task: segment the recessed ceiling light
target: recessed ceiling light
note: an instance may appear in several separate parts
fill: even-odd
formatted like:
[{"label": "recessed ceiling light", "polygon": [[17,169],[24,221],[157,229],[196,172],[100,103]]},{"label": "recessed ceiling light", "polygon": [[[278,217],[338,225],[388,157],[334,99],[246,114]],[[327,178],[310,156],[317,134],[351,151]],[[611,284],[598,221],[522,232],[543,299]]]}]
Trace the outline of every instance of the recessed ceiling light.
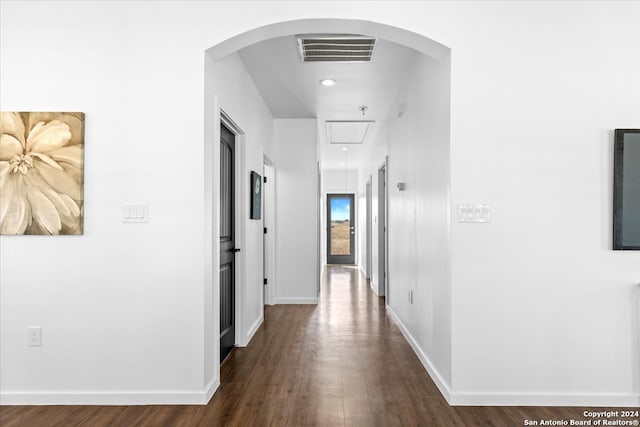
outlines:
[{"label": "recessed ceiling light", "polygon": [[344,163],[339,163],[339,166],[344,166]]},{"label": "recessed ceiling light", "polygon": [[347,151],[350,150],[346,147],[342,147],[342,151]]},{"label": "recessed ceiling light", "polygon": [[336,80],[332,79],[323,79],[318,82],[323,86],[328,87],[332,86],[336,84]]}]

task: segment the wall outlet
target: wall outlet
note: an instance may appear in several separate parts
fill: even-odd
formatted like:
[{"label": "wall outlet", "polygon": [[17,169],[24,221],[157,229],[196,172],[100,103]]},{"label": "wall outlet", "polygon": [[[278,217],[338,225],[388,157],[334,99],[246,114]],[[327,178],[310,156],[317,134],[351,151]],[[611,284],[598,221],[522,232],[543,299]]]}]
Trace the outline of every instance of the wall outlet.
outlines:
[{"label": "wall outlet", "polygon": [[29,327],[28,330],[28,346],[41,346],[41,327]]}]

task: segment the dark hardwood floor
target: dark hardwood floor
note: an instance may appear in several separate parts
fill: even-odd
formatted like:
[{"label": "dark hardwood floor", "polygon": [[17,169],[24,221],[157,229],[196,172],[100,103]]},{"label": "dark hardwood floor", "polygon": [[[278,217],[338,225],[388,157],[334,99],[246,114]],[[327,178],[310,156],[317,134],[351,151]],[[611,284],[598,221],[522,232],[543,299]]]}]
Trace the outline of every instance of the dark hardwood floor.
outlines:
[{"label": "dark hardwood floor", "polygon": [[583,411],[588,408],[536,407],[450,407],[446,402],[395,325],[386,317],[383,300],[375,296],[353,267],[333,266],[328,269],[319,306],[287,305],[266,307],[264,324],[247,347],[234,350],[221,368],[221,385],[207,406],[0,406],[0,427],[29,426],[343,426],[524,426],[524,420],[584,420]]}]

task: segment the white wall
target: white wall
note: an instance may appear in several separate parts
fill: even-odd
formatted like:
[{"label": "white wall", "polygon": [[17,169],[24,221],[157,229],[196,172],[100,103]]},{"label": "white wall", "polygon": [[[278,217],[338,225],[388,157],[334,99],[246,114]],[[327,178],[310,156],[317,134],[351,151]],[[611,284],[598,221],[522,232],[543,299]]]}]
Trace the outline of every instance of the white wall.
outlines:
[{"label": "white wall", "polygon": [[318,193],[317,170],[317,121],[313,119],[276,119],[274,129],[276,168],[276,251],[277,255],[276,280],[276,304],[295,304],[318,303],[317,283],[318,261],[317,253],[318,245],[317,226],[318,222],[317,201]]},{"label": "white wall", "polygon": [[[203,47],[196,33],[184,34],[180,18],[168,9],[152,11],[152,22],[146,6],[67,3],[2,3],[0,45],[0,106],[3,111],[85,111],[85,235],[76,237],[0,237],[0,292],[1,308],[0,383],[2,402],[170,402],[203,400],[203,264],[203,113]],[[148,224],[122,224],[122,205],[128,203],[149,204]],[[28,326],[42,326],[42,347],[27,347],[25,336]]]},{"label": "white wall", "polygon": [[[322,184],[321,188],[322,198],[321,230],[320,241],[321,256],[322,264],[325,265],[327,261],[327,193],[347,194],[352,193],[356,196],[354,198],[356,219],[356,225],[359,226],[358,218],[360,214],[360,206],[364,206],[364,204],[359,204],[358,193],[358,170],[353,169],[343,170],[326,169],[322,171]],[[359,240],[360,233],[356,233],[356,242],[355,246],[356,256],[356,264],[359,264],[359,254],[361,246]]]},{"label": "white wall", "polygon": [[323,197],[327,193],[350,193],[358,190],[358,170],[352,169],[344,170],[326,169],[322,171],[322,187]]},{"label": "white wall", "polygon": [[356,213],[356,226],[358,229],[356,236],[356,246],[358,249],[356,255],[356,262],[362,274],[366,279],[367,269],[367,240],[366,242],[367,234],[367,208],[366,189],[367,181],[370,175],[362,176],[363,181],[360,185],[364,192],[360,191],[356,192],[356,202],[359,207]]},{"label": "white wall", "polygon": [[[244,31],[275,22],[313,17],[362,19],[397,26],[436,40],[452,48],[451,103],[452,203],[491,203],[494,222],[484,225],[452,224],[452,316],[451,401],[462,403],[640,404],[639,301],[640,253],[611,251],[611,129],[637,126],[640,115],[640,56],[635,55],[640,37],[638,2],[409,2],[341,2],[328,10],[323,2],[0,2],[0,107],[4,110],[85,111],[86,115],[85,237],[0,237],[0,385],[2,402],[194,402],[206,400],[208,378],[205,374],[205,300],[212,278],[208,271],[205,181],[204,102],[204,50]],[[148,202],[151,222],[140,225],[121,224],[121,205]],[[25,346],[27,326],[43,326],[43,347]]]},{"label": "white wall", "polygon": [[[206,56],[206,83],[205,88],[208,98],[216,101],[207,117],[216,117],[216,108],[222,109],[244,134],[236,136],[236,154],[238,167],[236,184],[237,203],[239,215],[243,220],[236,224],[236,246],[242,250],[236,256],[236,264],[240,279],[236,284],[236,305],[238,316],[236,320],[236,341],[239,346],[246,346],[263,319],[263,221],[249,219],[250,206],[249,175],[252,170],[262,174],[263,162],[263,154],[272,155],[268,150],[273,150],[273,119],[267,106],[257,90],[242,61],[236,52],[218,60]],[[205,181],[211,187],[205,186],[205,197],[207,206],[211,206],[211,212],[218,209],[213,207],[213,188],[219,188],[219,180],[213,178],[213,174],[219,174],[216,161],[205,162],[205,173],[212,178]],[[205,368],[208,379],[215,376],[214,369],[218,354],[214,343],[214,348],[206,347]],[[211,320],[206,323],[205,336],[213,336],[219,321],[213,311],[209,310],[204,313]],[[217,302],[211,307],[219,307],[219,300],[213,295],[219,272],[212,264],[210,270],[213,277],[207,290],[211,293],[210,298]],[[214,159],[214,152],[219,152],[219,144],[211,144],[205,148],[212,148],[206,153]],[[218,248],[211,248],[211,256],[204,259],[219,260]],[[206,220],[205,224],[211,223],[217,226],[219,222],[218,216],[211,215],[211,221]],[[212,229],[209,235],[215,235],[214,242],[219,240],[219,234],[214,234]],[[220,137],[212,137],[211,141],[218,141]]]},{"label": "white wall", "polygon": [[492,206],[493,220],[489,225],[453,223],[453,388],[456,392],[455,402],[505,403],[640,404],[640,332],[638,315],[640,272],[640,252],[612,252],[612,137],[614,128],[640,128],[640,55],[630,55],[640,41],[640,4],[607,2],[574,5],[570,3],[499,7],[498,12],[473,4],[457,17],[473,26],[447,37],[453,52],[452,83],[452,203],[486,203]]},{"label": "white wall", "polygon": [[[444,383],[451,384],[451,303],[450,236],[449,210],[450,202],[449,140],[450,82],[450,58],[438,62],[422,55],[417,57],[399,103],[407,105],[404,116],[390,120],[388,133],[389,159],[388,171],[389,287],[388,303],[409,330],[431,364]],[[397,191],[397,182],[405,183],[406,191]],[[413,303],[409,303],[409,291],[413,291]]]},{"label": "white wall", "polygon": [[[392,108],[389,116],[382,124],[375,145],[384,146],[378,139],[384,139],[388,148],[387,186],[388,190],[388,293],[386,297],[389,311],[399,323],[421,359],[446,395],[451,379],[451,326],[450,235],[449,212],[450,201],[449,144],[449,87],[450,64],[449,58],[437,61],[424,55],[416,55],[404,79],[405,85],[398,95],[395,105],[405,105],[402,117],[397,117],[397,108]],[[374,158],[364,173],[375,175],[376,187],[380,186],[377,177],[380,162]],[[397,191],[398,182],[405,183],[405,191]],[[375,271],[374,281],[380,285],[378,272]],[[374,234],[379,239],[376,222]],[[409,292],[414,295],[410,303]]]},{"label": "white wall", "polygon": [[[382,124],[378,125],[376,131],[366,143],[368,146],[363,162],[364,167],[359,170],[359,199],[364,203],[366,200],[366,182],[371,175],[372,189],[372,255],[371,259],[372,263],[371,270],[370,286],[377,295],[384,296],[384,283],[379,276],[379,235],[378,231],[379,223],[379,188],[378,171],[385,163],[388,152],[387,142],[388,127],[385,120]],[[362,233],[366,233],[366,218],[360,216],[359,221],[360,231],[359,236],[359,240],[365,242],[366,236]],[[363,255],[364,250],[361,254],[361,265],[364,265]]]}]

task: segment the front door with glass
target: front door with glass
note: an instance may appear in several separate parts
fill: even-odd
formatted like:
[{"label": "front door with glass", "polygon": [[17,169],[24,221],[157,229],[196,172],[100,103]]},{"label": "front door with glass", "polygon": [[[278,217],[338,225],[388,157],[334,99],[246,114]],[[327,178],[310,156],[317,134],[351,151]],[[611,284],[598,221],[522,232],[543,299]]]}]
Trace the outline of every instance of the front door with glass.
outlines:
[{"label": "front door with glass", "polygon": [[355,264],[355,223],[354,194],[327,194],[327,264]]}]

